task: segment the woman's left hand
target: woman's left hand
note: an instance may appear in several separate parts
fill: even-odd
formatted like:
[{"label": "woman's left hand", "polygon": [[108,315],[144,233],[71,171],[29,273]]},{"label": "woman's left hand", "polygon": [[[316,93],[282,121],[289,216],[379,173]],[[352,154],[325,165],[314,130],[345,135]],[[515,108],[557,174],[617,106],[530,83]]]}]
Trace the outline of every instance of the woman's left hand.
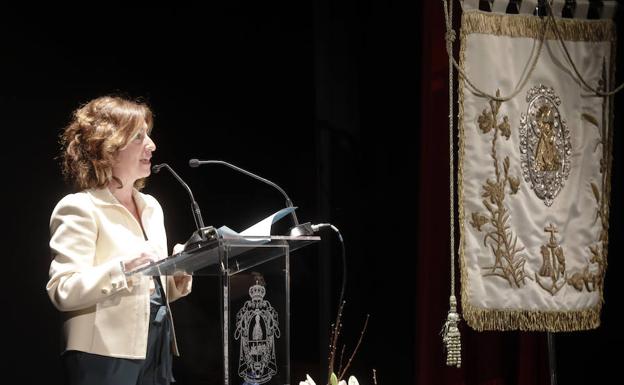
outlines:
[{"label": "woman's left hand", "polygon": [[177,274],[173,275],[174,282],[177,289],[181,292],[184,292],[189,289],[187,289],[191,281],[192,277],[192,276],[186,273],[180,273],[182,274]]}]

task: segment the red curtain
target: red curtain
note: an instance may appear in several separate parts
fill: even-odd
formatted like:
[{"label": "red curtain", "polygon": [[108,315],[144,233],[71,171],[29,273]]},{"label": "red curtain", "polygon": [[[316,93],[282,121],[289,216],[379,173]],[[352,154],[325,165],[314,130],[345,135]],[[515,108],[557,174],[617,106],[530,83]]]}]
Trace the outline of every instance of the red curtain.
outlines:
[{"label": "red curtain", "polygon": [[[462,339],[462,365],[460,369],[446,367],[440,332],[441,327],[446,317],[450,287],[449,226],[449,196],[448,63],[444,41],[445,29],[442,0],[422,2],[421,39],[422,54],[421,77],[421,109],[419,227],[417,287],[416,305],[415,358],[415,378],[417,384],[458,384],[475,385],[514,384],[531,385],[550,384],[546,333],[508,332],[475,332],[462,321],[460,328]],[[455,7],[455,19],[456,31],[460,12],[454,0]],[[456,295],[459,301],[460,282],[457,278]],[[456,260],[456,277],[460,276]]]}]

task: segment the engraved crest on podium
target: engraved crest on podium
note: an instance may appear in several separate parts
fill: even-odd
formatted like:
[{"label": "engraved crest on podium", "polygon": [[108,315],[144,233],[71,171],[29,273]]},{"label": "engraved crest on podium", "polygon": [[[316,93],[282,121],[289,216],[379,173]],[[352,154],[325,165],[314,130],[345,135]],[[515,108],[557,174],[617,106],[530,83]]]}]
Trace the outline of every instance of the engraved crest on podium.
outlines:
[{"label": "engraved crest on podium", "polygon": [[249,288],[249,295],[251,299],[246,301],[242,308],[237,312],[234,338],[240,341],[240,349],[238,374],[246,383],[255,384],[261,384],[270,381],[273,376],[277,374],[275,340],[280,337],[280,332],[277,312],[265,298],[266,290],[264,286],[257,283]]},{"label": "engraved crest on podium", "polygon": [[565,121],[562,117],[559,108],[561,101],[555,92],[553,88],[539,85],[530,89],[527,94],[526,100],[528,104],[527,113],[521,115],[520,136],[520,152],[522,172],[524,178],[533,190],[537,197],[543,201],[546,206],[550,206],[563,187],[570,173],[570,165],[571,149],[570,134]]}]

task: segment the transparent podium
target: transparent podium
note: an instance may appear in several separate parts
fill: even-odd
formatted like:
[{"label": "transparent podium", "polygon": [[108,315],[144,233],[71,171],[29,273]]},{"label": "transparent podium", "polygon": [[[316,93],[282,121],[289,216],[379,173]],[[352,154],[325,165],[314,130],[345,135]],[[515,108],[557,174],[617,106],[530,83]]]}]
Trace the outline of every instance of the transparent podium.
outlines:
[{"label": "transparent podium", "polygon": [[279,385],[290,384],[290,256],[292,252],[319,240],[319,236],[269,236],[261,237],[228,235],[210,228],[201,241],[189,246],[183,251],[137,271],[146,275],[171,275],[182,272],[198,276],[219,276],[221,284],[221,316],[223,351],[223,367],[224,385],[260,384]]}]

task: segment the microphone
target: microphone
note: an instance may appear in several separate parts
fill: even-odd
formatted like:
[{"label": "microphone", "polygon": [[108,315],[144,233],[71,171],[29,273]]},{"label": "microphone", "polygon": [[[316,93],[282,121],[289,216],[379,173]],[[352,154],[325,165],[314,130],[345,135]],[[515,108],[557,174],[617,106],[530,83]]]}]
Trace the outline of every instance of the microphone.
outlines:
[{"label": "microphone", "polygon": [[159,172],[162,168],[166,168],[180,183],[185,188],[189,195],[191,200],[191,206],[195,223],[197,229],[185,244],[185,249],[206,240],[206,237],[204,231],[205,228],[200,209],[196,201],[195,200],[191,190],[189,187],[175,171],[166,163],[155,165],[152,168],[152,172],[155,174]]},{"label": "microphone", "polygon": [[[276,184],[251,172],[221,160],[207,160],[189,159],[189,167],[195,168],[205,164],[217,164],[224,165],[235,170],[252,177],[253,178],[261,181],[277,189],[284,197],[286,201],[286,207],[292,208],[294,207],[292,202],[284,190]],[[290,212],[295,226],[290,229],[290,235],[295,236],[310,235],[314,233],[311,223],[300,224],[294,210]]]}]

